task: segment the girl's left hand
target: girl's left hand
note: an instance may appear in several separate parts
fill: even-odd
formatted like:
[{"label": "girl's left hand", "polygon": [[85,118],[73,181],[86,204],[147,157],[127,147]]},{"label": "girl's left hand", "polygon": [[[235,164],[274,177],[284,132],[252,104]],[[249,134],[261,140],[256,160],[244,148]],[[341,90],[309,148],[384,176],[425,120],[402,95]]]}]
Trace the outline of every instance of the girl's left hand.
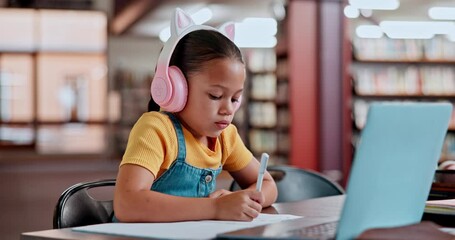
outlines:
[{"label": "girl's left hand", "polygon": [[209,198],[216,198],[228,195],[232,193],[232,192],[225,189],[219,189],[213,192],[209,195]]}]

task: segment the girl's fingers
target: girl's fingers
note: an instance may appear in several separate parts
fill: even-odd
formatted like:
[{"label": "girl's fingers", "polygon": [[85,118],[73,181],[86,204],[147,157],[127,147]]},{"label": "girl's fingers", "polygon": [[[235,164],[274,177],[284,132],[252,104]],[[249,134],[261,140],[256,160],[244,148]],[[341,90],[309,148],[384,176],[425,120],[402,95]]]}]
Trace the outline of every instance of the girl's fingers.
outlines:
[{"label": "girl's fingers", "polygon": [[251,221],[255,218],[259,216],[260,211],[257,211],[257,209],[251,207],[244,209],[244,214],[247,216],[249,221]]}]

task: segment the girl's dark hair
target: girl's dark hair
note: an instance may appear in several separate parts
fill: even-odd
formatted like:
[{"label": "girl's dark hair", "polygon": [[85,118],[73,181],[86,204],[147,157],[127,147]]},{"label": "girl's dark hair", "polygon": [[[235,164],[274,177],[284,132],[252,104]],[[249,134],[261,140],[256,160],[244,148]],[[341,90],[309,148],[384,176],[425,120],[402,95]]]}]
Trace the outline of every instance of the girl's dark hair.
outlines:
[{"label": "girl's dark hair", "polygon": [[230,40],[222,34],[216,31],[204,30],[198,30],[188,34],[180,40],[176,47],[170,60],[170,65],[178,66],[185,76],[187,78],[194,72],[202,71],[203,64],[208,61],[221,58],[227,58],[238,61],[243,63],[242,55],[238,47]]},{"label": "girl's dark hair", "polygon": [[[239,62],[244,63],[240,50],[232,41],[222,34],[220,32],[208,30],[198,30],[188,34],[182,38],[174,49],[170,62],[170,66],[177,66],[183,73],[186,78],[187,78],[196,72],[201,71],[205,63],[211,60],[223,58],[226,58],[239,61]],[[155,111],[159,110],[159,106],[151,99],[148,106],[148,111]]]}]

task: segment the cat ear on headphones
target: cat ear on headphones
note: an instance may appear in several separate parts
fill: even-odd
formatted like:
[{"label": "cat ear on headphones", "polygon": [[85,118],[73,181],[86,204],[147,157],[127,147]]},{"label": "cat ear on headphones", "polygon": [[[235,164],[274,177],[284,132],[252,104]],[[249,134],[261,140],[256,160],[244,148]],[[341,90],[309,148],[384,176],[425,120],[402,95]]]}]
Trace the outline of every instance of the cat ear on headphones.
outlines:
[{"label": "cat ear on headphones", "polygon": [[227,22],[218,27],[218,31],[220,32],[232,41],[234,42],[235,36],[235,23],[233,22]]},{"label": "cat ear on headphones", "polygon": [[189,15],[181,9],[180,8],[176,8],[175,12],[174,10],[174,15],[171,19],[171,35],[176,36],[180,36],[181,33],[188,28],[194,25],[195,25],[195,23],[191,17],[190,15]]}]

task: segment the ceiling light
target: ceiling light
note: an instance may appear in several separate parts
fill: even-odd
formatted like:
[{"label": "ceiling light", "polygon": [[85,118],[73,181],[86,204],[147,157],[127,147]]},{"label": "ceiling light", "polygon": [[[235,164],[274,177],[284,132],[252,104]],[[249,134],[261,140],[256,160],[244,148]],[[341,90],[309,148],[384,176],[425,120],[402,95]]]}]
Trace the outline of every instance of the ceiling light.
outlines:
[{"label": "ceiling light", "polygon": [[280,21],[284,19],[286,15],[285,3],[284,0],[275,0],[272,4],[271,6],[272,12],[276,19]]},{"label": "ceiling light", "polygon": [[447,34],[447,39],[453,42],[455,42],[455,31],[451,34]]},{"label": "ceiling light", "polygon": [[364,9],[383,10],[394,10],[398,8],[400,4],[401,3],[397,0],[349,0],[349,4],[359,9]]},{"label": "ceiling light", "polygon": [[350,5],[346,5],[348,6],[345,6],[344,11],[344,15],[348,18],[355,18],[359,17],[360,14],[359,9]]},{"label": "ceiling light", "polygon": [[275,19],[271,18],[246,18],[240,23],[236,23],[236,34],[249,35],[268,36],[272,36],[276,35],[277,31],[277,22]]},{"label": "ceiling light", "polygon": [[449,34],[454,28],[454,23],[450,22],[423,21],[422,21],[383,21],[379,24],[382,30],[388,37],[396,39],[429,39],[433,38],[435,34]]},{"label": "ceiling light", "polygon": [[[244,48],[271,48],[275,46],[277,42],[277,40],[275,36],[277,32],[277,21],[272,18],[246,18],[240,23],[235,23],[235,42],[237,46]],[[160,32],[159,37],[162,42],[166,42],[170,36],[170,31],[169,26]],[[193,20],[197,24],[202,24],[201,20],[195,21],[195,14],[197,18],[198,13],[202,11],[201,10],[191,16]],[[199,18],[204,19],[208,20],[208,18]],[[199,15],[203,15],[202,13]]]},{"label": "ceiling light", "polygon": [[208,21],[212,18],[213,14],[210,8],[206,7],[205,7],[192,14],[191,15],[191,16],[193,20],[196,24],[202,24]]},{"label": "ceiling light", "polygon": [[380,27],[376,25],[361,25],[356,28],[356,35],[361,38],[381,38],[383,35],[383,33]]},{"label": "ceiling light", "polygon": [[170,37],[170,28],[168,27],[166,28],[161,31],[160,31],[159,35],[159,39],[163,42],[166,42]]},{"label": "ceiling light", "polygon": [[271,48],[276,45],[277,41],[275,36],[277,32],[277,23],[275,19],[271,18],[246,18],[240,23],[236,23],[235,42],[237,46],[244,48]]},{"label": "ceiling light", "polygon": [[440,20],[455,20],[455,7],[433,7],[428,10],[428,14],[431,19]]},{"label": "ceiling light", "polygon": [[367,18],[372,16],[373,12],[371,9],[361,9],[360,12],[362,16],[367,17]]},{"label": "ceiling light", "polygon": [[277,41],[276,37],[272,36],[259,38],[259,37],[254,38],[247,36],[241,35],[237,35],[237,33],[236,32],[235,43],[239,48],[272,48],[276,46],[277,42]]}]

